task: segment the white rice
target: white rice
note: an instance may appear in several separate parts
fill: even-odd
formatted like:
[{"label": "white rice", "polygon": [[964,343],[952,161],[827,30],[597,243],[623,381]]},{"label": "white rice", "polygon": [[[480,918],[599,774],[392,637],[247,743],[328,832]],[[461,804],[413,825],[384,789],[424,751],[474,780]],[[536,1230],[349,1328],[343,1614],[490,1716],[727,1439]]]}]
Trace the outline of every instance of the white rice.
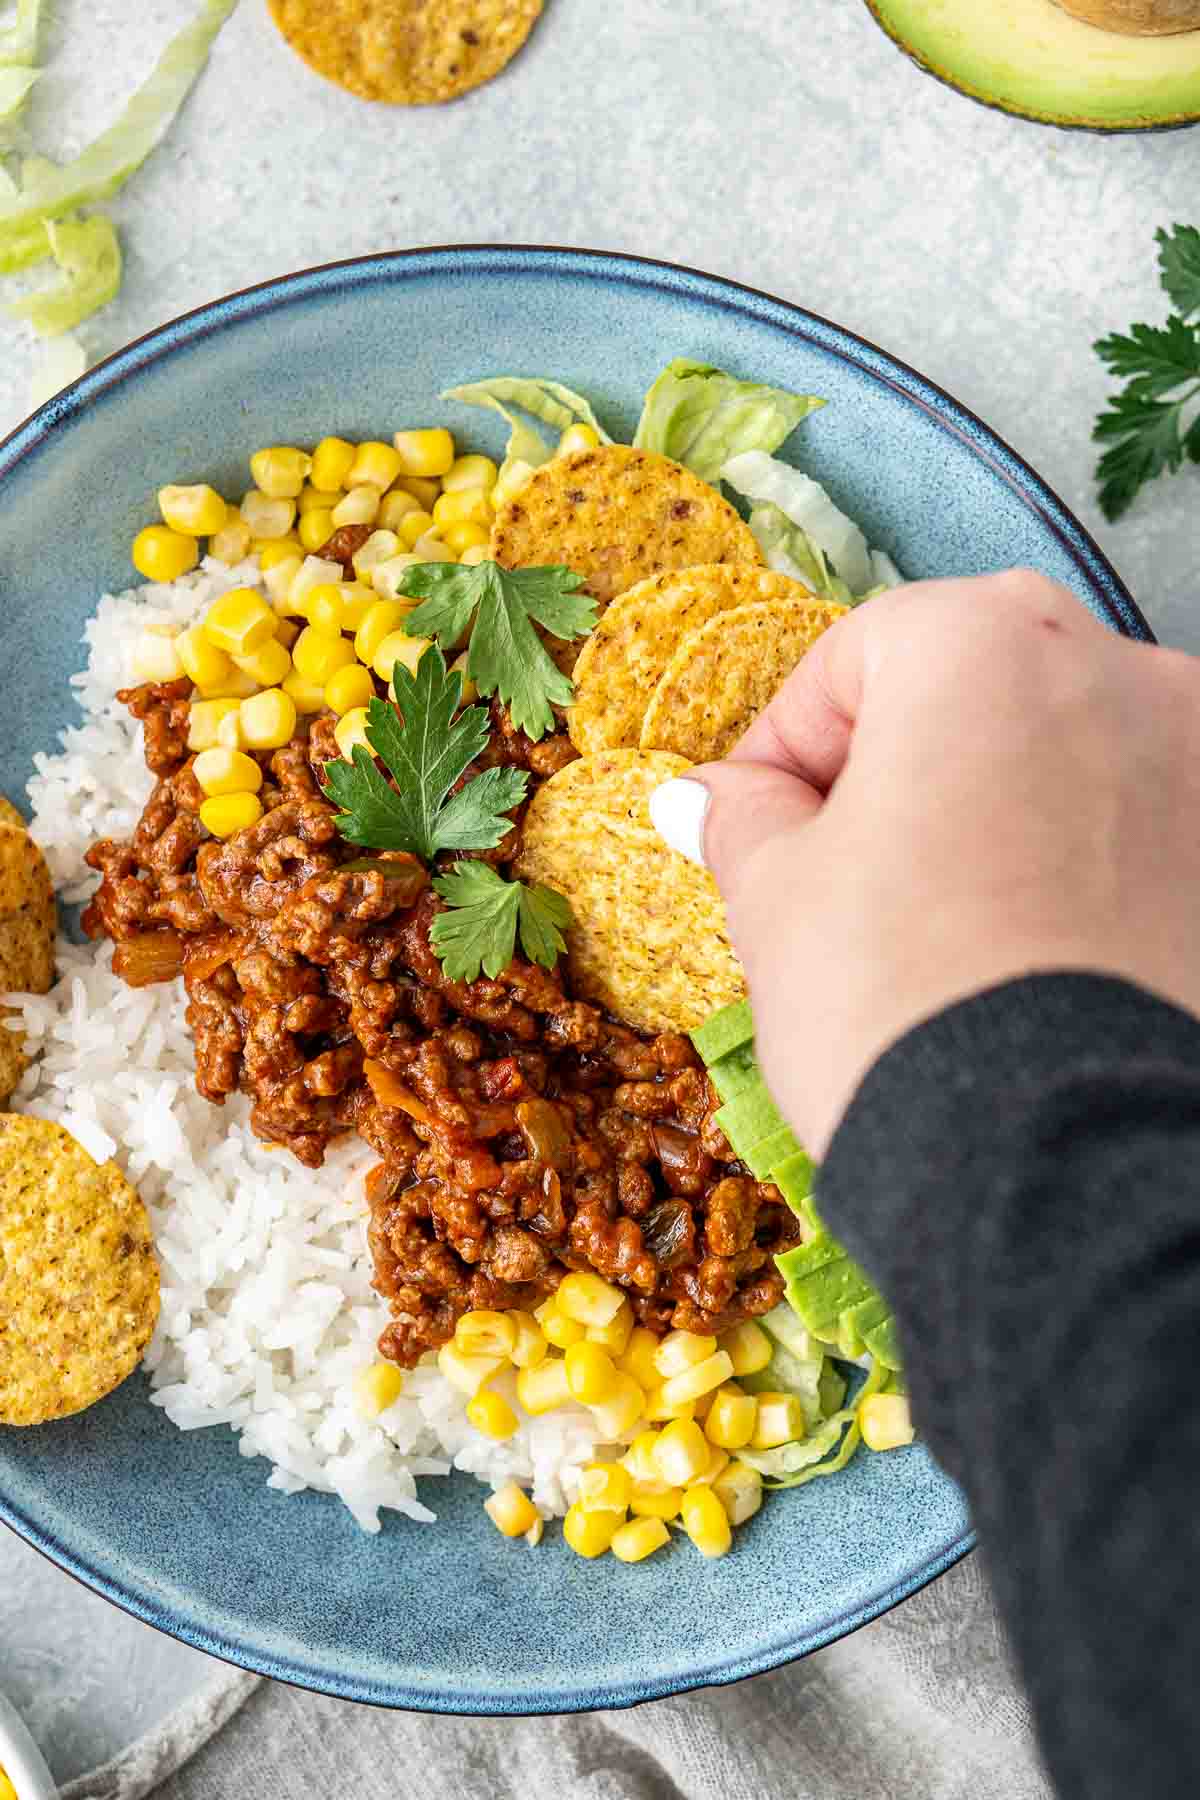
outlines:
[{"label": "white rice", "polygon": [[[561,1515],[578,1493],[578,1471],[602,1446],[590,1412],[568,1409],[522,1421],[517,1435],[500,1445],[483,1438],[465,1420],[465,1400],[430,1363],[405,1374],[402,1396],[375,1422],[359,1417],[352,1398],[353,1376],[376,1358],[375,1341],[387,1318],[384,1303],[371,1291],[362,1177],[375,1155],[356,1138],[334,1149],[318,1172],[260,1144],[249,1128],[249,1101],[238,1095],[216,1108],[196,1094],[182,981],[133,990],[111,972],[111,945],[83,948],[60,939],[57,984],[47,996],[13,996],[33,1060],[13,1098],[14,1108],[64,1124],[97,1160],[114,1159],[137,1187],[150,1211],[163,1278],[161,1318],[146,1359],[156,1403],[179,1428],[232,1427],[242,1454],[269,1460],[268,1486],[290,1493],[310,1487],[337,1494],[366,1531],[378,1531],[383,1507],[428,1522],[437,1490],[416,1480],[464,1469],[495,1488],[512,1477],[527,1488],[543,1516]],[[62,901],[80,901],[97,885],[82,856],[96,836],[130,836],[152,784],[142,756],[141,732],[114,694],[126,682],[132,641],[147,624],[187,624],[229,586],[258,583],[256,561],[230,570],[210,559],[195,573],[167,586],[147,586],[103,599],[87,628],[89,668],[70,680],[85,718],[60,734],[60,752],[38,754],[29,788],[33,836],[45,852]],[[511,1373],[494,1384],[516,1405]]]}]

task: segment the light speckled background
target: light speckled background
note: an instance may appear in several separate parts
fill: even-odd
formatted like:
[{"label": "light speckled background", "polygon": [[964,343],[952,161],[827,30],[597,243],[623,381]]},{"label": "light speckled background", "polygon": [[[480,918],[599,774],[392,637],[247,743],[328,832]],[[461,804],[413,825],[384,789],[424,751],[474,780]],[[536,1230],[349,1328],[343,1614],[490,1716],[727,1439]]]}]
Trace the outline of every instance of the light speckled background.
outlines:
[{"label": "light speckled background", "polygon": [[[368,108],[312,76],[280,42],[262,0],[242,0],[176,130],[112,208],[123,235],[128,275],[120,299],[83,330],[94,357],[227,290],[310,264],[393,246],[484,241],[578,244],[681,261],[759,286],[834,318],[911,362],[982,415],[1040,470],[1100,540],[1163,639],[1200,651],[1200,470],[1160,483],[1118,528],[1105,526],[1093,501],[1089,428],[1107,385],[1089,345],[1102,331],[1162,315],[1151,241],[1157,225],[1200,220],[1200,131],[1109,139],[1043,130],[982,109],[927,80],[895,52],[853,0],[551,0],[528,48],[502,79],[451,107],[410,112]],[[202,1678],[205,1661],[118,1614],[0,1535],[0,1681],[29,1717],[60,1780],[106,1757]],[[32,145],[59,157],[76,151],[107,123],[192,7],[190,0],[58,0],[45,45],[50,65],[27,118]],[[23,329],[0,317],[0,431],[19,422],[37,350]]]}]

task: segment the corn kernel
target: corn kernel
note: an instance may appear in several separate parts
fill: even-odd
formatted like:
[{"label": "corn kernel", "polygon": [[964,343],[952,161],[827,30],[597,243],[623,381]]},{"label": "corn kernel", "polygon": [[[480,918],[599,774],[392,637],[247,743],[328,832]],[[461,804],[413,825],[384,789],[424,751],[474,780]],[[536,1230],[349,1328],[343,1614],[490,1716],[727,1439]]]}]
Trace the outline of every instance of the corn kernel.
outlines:
[{"label": "corn kernel", "polygon": [[858,1419],[864,1443],[873,1451],[882,1452],[911,1444],[915,1437],[907,1396],[898,1394],[873,1394],[864,1399],[858,1409]]},{"label": "corn kernel", "polygon": [[398,662],[415,675],[418,663],[425,650],[429,647],[431,640],[420,637],[410,637],[401,630],[387,634],[376,651],[372,665],[377,675],[384,681],[392,680],[394,667]]},{"label": "corn kernel", "polygon": [[256,824],[264,813],[259,795],[244,791],[205,799],[199,810],[200,821],[213,837],[225,839]]},{"label": "corn kernel", "polygon": [[276,641],[289,651],[298,636],[301,629],[300,623],[294,618],[285,618],[277,616]]},{"label": "corn kernel", "polygon": [[452,492],[444,490],[432,507],[432,517],[439,531],[452,524],[472,523],[478,526],[489,526],[492,518],[492,509],[487,493],[481,488],[476,487]]},{"label": "corn kernel", "polygon": [[439,1348],[437,1359],[439,1369],[452,1386],[469,1397],[473,1396],[498,1373],[502,1365],[502,1358],[495,1356],[482,1356],[466,1355],[453,1341]]},{"label": "corn kernel", "polygon": [[594,1273],[574,1270],[563,1278],[554,1296],[555,1304],[562,1313],[586,1326],[607,1326],[617,1316],[625,1302],[623,1291]]},{"label": "corn kernel", "polygon": [[356,1411],[364,1418],[375,1419],[395,1402],[404,1388],[402,1372],[391,1362],[379,1361],[359,1370],[354,1379],[353,1390]]},{"label": "corn kernel", "polygon": [[669,1541],[670,1533],[661,1517],[649,1517],[641,1516],[622,1524],[614,1534],[610,1546],[613,1555],[625,1563],[637,1563],[647,1558]]},{"label": "corn kernel", "polygon": [[486,550],[490,544],[490,531],[485,527],[465,521],[457,523],[452,523],[440,528],[442,540],[455,558],[461,558],[468,550]]},{"label": "corn kernel", "polygon": [[514,1326],[514,1344],[509,1356],[518,1369],[535,1368],[545,1360],[548,1350],[546,1341],[536,1321],[530,1313],[515,1308],[508,1315]]},{"label": "corn kernel", "polygon": [[705,1433],[711,1443],[729,1451],[740,1449],[750,1443],[754,1433],[757,1414],[757,1400],[755,1396],[747,1394],[733,1384],[729,1383],[717,1390],[705,1421]]},{"label": "corn kernel", "polygon": [[732,1374],[732,1365],[727,1353],[718,1351],[702,1361],[694,1364],[666,1380],[662,1384],[663,1403],[672,1407],[697,1400],[721,1386]]},{"label": "corn kernel", "polygon": [[396,528],[396,532],[402,544],[409,550],[434,527],[432,514],[419,510],[405,514]]},{"label": "corn kernel", "polygon": [[577,423],[565,429],[560,437],[556,454],[565,455],[578,451],[598,448],[600,441],[599,435],[593,427],[584,423]]},{"label": "corn kernel", "polygon": [[[526,1532],[522,1534],[526,1543],[535,1548],[542,1540],[544,1529],[544,1521],[538,1516]],[[1,1795],[0,1800],[4,1800]]]},{"label": "corn kernel", "polygon": [[229,590],[214,602],[203,620],[202,629],[209,641],[231,656],[247,656],[271,639],[275,632],[275,616],[272,610],[252,588],[244,587]]},{"label": "corn kernel", "polygon": [[393,484],[393,491],[407,492],[418,501],[419,506],[426,512],[430,512],[442,486],[439,479],[400,476]]},{"label": "corn kernel", "polygon": [[564,1350],[584,1339],[584,1327],[576,1321],[569,1318],[559,1310],[553,1296],[536,1308],[534,1316],[547,1340],[554,1347]]},{"label": "corn kernel", "polygon": [[239,563],[249,554],[252,535],[244,520],[231,509],[224,527],[210,536],[207,553],[215,559],[231,567]]},{"label": "corn kernel", "polygon": [[[378,598],[375,592],[366,582],[356,581],[342,584],[343,614],[343,631],[355,633]],[[312,622],[317,623],[315,617]]]},{"label": "corn kernel", "polygon": [[627,1471],[617,1463],[597,1463],[588,1464],[580,1473],[578,1505],[585,1511],[617,1511],[623,1515],[628,1507],[631,1483]]},{"label": "corn kernel", "polygon": [[294,667],[307,680],[324,686],[336,671],[354,662],[354,648],[350,641],[340,635],[330,635],[310,625],[301,632],[292,648],[291,656]]},{"label": "corn kernel", "polygon": [[299,540],[290,535],[258,546],[256,552],[259,558],[260,571],[265,575],[280,566],[294,560],[298,568],[302,559],[300,552]]},{"label": "corn kernel", "polygon": [[592,1404],[593,1419],[606,1440],[615,1441],[623,1437],[644,1415],[645,1395],[633,1378],[622,1371],[617,1371],[614,1388],[606,1400]]},{"label": "corn kernel", "polygon": [[512,1437],[518,1429],[518,1420],[513,1410],[500,1394],[484,1389],[479,1392],[467,1403],[466,1414],[469,1423],[483,1435],[495,1441],[503,1441]]},{"label": "corn kernel", "polygon": [[760,1372],[768,1366],[773,1353],[771,1338],[753,1319],[747,1319],[720,1336],[718,1344],[730,1357],[735,1377],[740,1377]]},{"label": "corn kernel", "polygon": [[393,443],[398,459],[397,474],[402,477],[417,478],[442,477],[450,471],[455,459],[454,443],[450,432],[442,427],[433,429],[401,431],[394,434]]},{"label": "corn kernel", "polygon": [[681,1487],[666,1487],[657,1482],[649,1486],[639,1483],[633,1483],[628,1510],[636,1517],[670,1520],[678,1516],[684,1491]]},{"label": "corn kernel", "polygon": [[669,1486],[688,1487],[708,1465],[711,1448],[699,1426],[694,1421],[676,1420],[666,1425],[654,1445],[652,1461],[659,1479]]},{"label": "corn kernel", "polygon": [[412,610],[418,603],[417,597],[407,597],[404,591],[408,570],[422,560],[406,550],[377,565],[371,573],[374,595],[389,600],[406,599],[407,610]]},{"label": "corn kernel", "polygon": [[248,655],[233,657],[234,665],[264,687],[275,687],[291,669],[291,658],[286,648],[274,636]]},{"label": "corn kernel", "polygon": [[565,1364],[563,1358],[548,1358],[537,1365],[520,1369],[516,1379],[518,1400],[525,1412],[531,1416],[537,1416],[570,1403],[571,1395],[567,1380]]},{"label": "corn kernel", "polygon": [[338,636],[345,627],[345,617],[346,605],[344,591],[346,583],[320,583],[309,591],[305,604],[306,618],[319,631],[329,636]]},{"label": "corn kernel", "polygon": [[615,1511],[593,1512],[584,1511],[577,1503],[569,1509],[563,1521],[563,1536],[569,1547],[579,1555],[588,1559],[593,1559],[603,1554],[610,1546],[617,1530],[623,1522],[623,1514]]},{"label": "corn kernel", "polygon": [[509,1481],[484,1502],[484,1509],[499,1531],[505,1536],[514,1539],[529,1532],[540,1519],[528,1496],[514,1482]]},{"label": "corn kernel", "polygon": [[667,1334],[659,1343],[655,1361],[659,1376],[664,1381],[711,1357],[717,1349],[715,1337],[678,1330]]},{"label": "corn kernel", "polygon": [[635,1326],[624,1351],[618,1359],[619,1367],[633,1377],[644,1390],[658,1385],[660,1379],[655,1358],[659,1340],[654,1333],[644,1326]]},{"label": "corn kernel", "polygon": [[294,669],[280,684],[282,691],[293,700],[299,714],[308,715],[324,711],[324,688],[322,684],[313,682],[302,676]]},{"label": "corn kernel", "polygon": [[601,1403],[608,1399],[615,1390],[617,1373],[613,1361],[601,1347],[584,1341],[573,1344],[566,1350],[565,1357],[568,1383],[573,1397],[582,1403]]},{"label": "corn kernel", "polygon": [[331,518],[336,529],[351,525],[374,523],[377,517],[382,496],[380,487],[373,484],[363,484],[349,490],[331,511]]},{"label": "corn kernel", "polygon": [[521,459],[515,459],[502,467],[496,484],[492,491],[491,498],[493,506],[497,510],[517,495],[527,484],[535,472],[534,466]]},{"label": "corn kernel", "polygon": [[307,616],[307,607],[310,595],[319,586],[330,584],[344,585],[342,565],[333,559],[320,557],[309,554],[304,560],[289,589],[287,611],[299,616]]},{"label": "corn kernel", "polygon": [[445,543],[436,533],[430,532],[419,538],[413,546],[413,553],[419,560],[427,562],[444,562],[453,561],[454,557]]},{"label": "corn kernel", "polygon": [[240,751],[246,748],[241,729],[240,707],[243,702],[239,702],[237,710],[226,713],[220,720],[217,727],[217,747],[226,750]]},{"label": "corn kernel", "polygon": [[272,540],[281,538],[291,531],[296,512],[295,500],[285,498],[273,498],[255,489],[250,489],[243,497],[240,510],[241,517],[250,530],[253,538]]},{"label": "corn kernel", "polygon": [[478,697],[478,689],[476,683],[468,675],[468,652],[464,651],[450,664],[448,673],[459,674],[461,685],[459,704],[463,707],[474,702]]},{"label": "corn kernel", "polygon": [[355,709],[365,709],[375,694],[375,687],[369,671],[360,664],[352,663],[334,672],[326,685],[324,695],[325,705],[340,717]]},{"label": "corn kernel", "polygon": [[692,1420],[695,1416],[695,1402],[685,1402],[671,1403],[665,1400],[663,1392],[663,1384],[660,1383],[646,1390],[645,1403],[645,1417],[652,1422],[665,1422],[675,1420]]},{"label": "corn kernel", "polygon": [[385,494],[381,500],[376,522],[380,528],[396,532],[402,519],[415,511],[423,510],[420,503],[415,496],[402,489],[394,488]]},{"label": "corn kernel", "polygon": [[310,474],[312,485],[318,489],[326,491],[339,491],[345,486],[345,479],[354,461],[357,449],[351,442],[331,435],[321,440],[314,449]]},{"label": "corn kernel", "polygon": [[158,490],[158,503],[163,520],[168,527],[179,534],[208,537],[221,529],[226,523],[228,509],[225,501],[212,487],[205,484],[188,486],[168,485]]},{"label": "corn kernel", "polygon": [[382,442],[366,441],[357,446],[354,459],[344,478],[344,486],[351,488],[365,484],[372,485],[381,490],[387,489],[395,478],[402,472],[400,455],[392,446]]},{"label": "corn kernel", "polygon": [[291,613],[290,595],[292,587],[302,568],[303,556],[300,547],[293,548],[289,546],[289,553],[277,561],[272,559],[269,565],[261,564],[263,583],[278,618]]},{"label": "corn kernel", "polygon": [[721,1476],[732,1460],[726,1451],[713,1445],[710,1450],[709,1461],[705,1468],[697,1479],[702,1484],[710,1486]]},{"label": "corn kernel", "polygon": [[185,674],[198,687],[214,685],[232,673],[233,665],[228,655],[211,642],[200,626],[194,625],[181,633],[175,640],[176,651]]},{"label": "corn kernel", "polygon": [[179,653],[176,636],[172,633],[151,629],[141,631],[134,645],[131,661],[131,670],[135,680],[142,682],[169,682],[182,678],[186,673]]},{"label": "corn kernel", "polygon": [[489,490],[494,486],[499,474],[498,466],[491,458],[481,454],[467,454],[456,458],[442,482],[444,492],[448,493],[477,488]]},{"label": "corn kernel", "polygon": [[354,762],[353,752],[356,745],[363,748],[373,757],[375,753],[368,741],[367,733],[368,713],[365,705],[346,710],[340,717],[334,733],[341,757],[348,762]]},{"label": "corn kernel", "polygon": [[250,471],[258,489],[271,498],[294,499],[299,495],[313,467],[313,459],[305,452],[292,446],[278,446],[258,450],[250,458]]},{"label": "corn kernel", "polygon": [[332,510],[341,497],[340,489],[321,489],[310,483],[302,489],[297,502],[298,511],[301,516],[312,510]]},{"label": "corn kernel", "polygon": [[261,684],[250,674],[231,662],[230,672],[218,681],[202,683],[197,690],[203,699],[218,699],[231,698],[239,701],[258,692]]},{"label": "corn kernel", "polygon": [[130,554],[135,569],[148,580],[165,583],[172,581],[196,567],[199,561],[199,549],[195,536],[176,531],[165,525],[151,525],[139,532],[133,541]]},{"label": "corn kernel", "polygon": [[250,755],[218,747],[203,750],[194,758],[193,769],[196,780],[207,796],[212,797],[245,792],[255,793],[261,788],[263,777],[261,767]]},{"label": "corn kernel", "polygon": [[219,745],[219,730],[222,720],[238,713],[240,702],[236,699],[193,700],[189,708],[187,748],[194,752],[204,751]]},{"label": "corn kernel", "polygon": [[755,1450],[767,1450],[805,1436],[806,1424],[802,1404],[797,1395],[774,1392],[762,1392],[757,1397],[757,1411],[755,1428],[751,1443]]},{"label": "corn kernel", "polygon": [[376,529],[353,556],[352,563],[357,579],[369,585],[376,567],[394,557],[401,549],[400,540],[393,531]]},{"label": "corn kernel", "polygon": [[586,1328],[588,1340],[599,1344],[615,1358],[619,1358],[624,1352],[631,1336],[634,1324],[633,1310],[628,1300],[624,1298],[616,1313],[610,1321],[604,1324],[589,1323]]},{"label": "corn kernel", "polygon": [[462,551],[459,557],[459,561],[462,566],[475,566],[490,560],[490,542],[479,544],[468,548]]},{"label": "corn kernel", "polygon": [[265,750],[280,748],[289,743],[295,732],[297,721],[297,710],[294,700],[279,687],[272,685],[260,693],[242,701],[239,710],[239,723],[241,735],[247,748]]},{"label": "corn kernel", "polygon": [[681,1518],[686,1533],[698,1550],[708,1558],[717,1558],[726,1554],[731,1547],[732,1533],[730,1522],[721,1501],[708,1486],[694,1486],[685,1491],[681,1508]]},{"label": "corn kernel", "polygon": [[301,516],[297,529],[301,545],[310,554],[319,551],[333,535],[335,526],[332,509],[315,508]]},{"label": "corn kernel", "polygon": [[628,1448],[621,1460],[636,1488],[661,1488],[665,1485],[658,1474],[654,1459],[654,1450],[660,1435],[658,1431],[648,1430],[638,1434]]},{"label": "corn kernel", "polygon": [[357,630],[354,640],[354,652],[361,663],[371,666],[380,646],[389,634],[400,629],[403,619],[411,608],[395,601],[376,601],[368,610]]},{"label": "corn kernel", "polygon": [[515,1344],[516,1328],[509,1314],[481,1309],[468,1312],[460,1316],[455,1329],[455,1342],[460,1350],[469,1355],[497,1356],[509,1361]]},{"label": "corn kernel", "polygon": [[734,1460],[712,1484],[713,1491],[724,1507],[731,1525],[736,1526],[743,1524],[759,1510],[762,1502],[763,1487],[761,1473],[744,1463]]}]

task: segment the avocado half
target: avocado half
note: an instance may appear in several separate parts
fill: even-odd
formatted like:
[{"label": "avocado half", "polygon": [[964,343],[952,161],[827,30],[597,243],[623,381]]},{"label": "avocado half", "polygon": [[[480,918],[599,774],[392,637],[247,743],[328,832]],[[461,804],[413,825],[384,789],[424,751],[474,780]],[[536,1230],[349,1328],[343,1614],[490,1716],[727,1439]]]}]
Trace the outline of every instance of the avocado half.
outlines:
[{"label": "avocado half", "polygon": [[1155,37],[1134,37],[1104,31],[1075,19],[1050,0],[866,0],[879,24],[920,66],[971,97],[1020,116],[1055,125],[1109,131],[1129,131],[1181,126],[1200,121],[1200,30]]}]

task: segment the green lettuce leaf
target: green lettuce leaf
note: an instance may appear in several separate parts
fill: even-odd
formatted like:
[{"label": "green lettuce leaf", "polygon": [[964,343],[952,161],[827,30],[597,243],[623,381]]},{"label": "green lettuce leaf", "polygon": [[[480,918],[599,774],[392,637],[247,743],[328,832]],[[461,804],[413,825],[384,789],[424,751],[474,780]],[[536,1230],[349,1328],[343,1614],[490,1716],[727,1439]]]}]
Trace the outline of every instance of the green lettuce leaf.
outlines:
[{"label": "green lettuce leaf", "polygon": [[122,258],[115,228],[107,215],[97,214],[83,220],[68,218],[46,224],[51,250],[66,279],[57,285],[9,303],[7,310],[14,317],[27,320],[41,337],[51,337],[71,331],[114,297],[120,288]]},{"label": "green lettuce leaf", "polygon": [[20,110],[33,86],[40,77],[40,70],[21,67],[0,67],[0,122],[7,122]]},{"label": "green lettuce leaf", "polygon": [[833,573],[824,554],[808,533],[794,524],[778,506],[768,504],[754,508],[750,516],[750,528],[770,568],[801,582],[820,598],[839,605],[851,606],[856,602],[851,589]]},{"label": "green lettuce leaf", "polygon": [[738,1450],[738,1458],[758,1470],[771,1488],[788,1488],[803,1485],[812,1480],[834,1474],[846,1467],[860,1445],[861,1435],[858,1423],[858,1408],[866,1397],[883,1389],[889,1374],[880,1364],[875,1364],[850,1405],[833,1414],[805,1437],[767,1451]]},{"label": "green lettuce leaf", "polygon": [[876,583],[867,542],[859,527],[837,508],[822,487],[807,475],[769,455],[754,451],[730,459],[721,470],[722,479],[756,506],[774,506],[813,543],[832,566],[834,573],[857,595]]},{"label": "green lettuce leaf", "polygon": [[499,376],[445,390],[440,398],[492,409],[505,420],[511,430],[501,474],[511,471],[518,462],[532,469],[549,460],[554,450],[534,427],[515,416],[514,408],[553,428],[559,435],[573,424],[590,424],[604,444],[613,442],[600,424],[586,398],[559,384],[543,378]]},{"label": "green lettuce leaf", "polygon": [[43,8],[43,0],[17,0],[16,15],[13,24],[0,31],[0,66],[17,65],[31,65],[36,57],[40,19]]},{"label": "green lettuce leaf", "polygon": [[704,480],[715,485],[726,462],[743,452],[775,452],[801,421],[826,403],[822,399],[739,379],[714,366],[679,357],[667,365],[647,392],[634,441],[635,447],[659,452],[688,467]]},{"label": "green lettuce leaf", "polygon": [[83,374],[87,367],[87,355],[81,343],[72,335],[61,335],[50,341],[31,379],[27,402],[30,412],[34,411]]},{"label": "green lettuce leaf", "polygon": [[133,96],[116,122],[71,162],[61,167],[42,166],[32,180],[26,180],[19,195],[0,204],[0,260],[15,240],[41,222],[61,217],[79,207],[100,201],[116,192],[137,170],[166,133],[202,69],[213,41],[238,0],[205,0],[192,23],[176,35],[141,88]]}]

